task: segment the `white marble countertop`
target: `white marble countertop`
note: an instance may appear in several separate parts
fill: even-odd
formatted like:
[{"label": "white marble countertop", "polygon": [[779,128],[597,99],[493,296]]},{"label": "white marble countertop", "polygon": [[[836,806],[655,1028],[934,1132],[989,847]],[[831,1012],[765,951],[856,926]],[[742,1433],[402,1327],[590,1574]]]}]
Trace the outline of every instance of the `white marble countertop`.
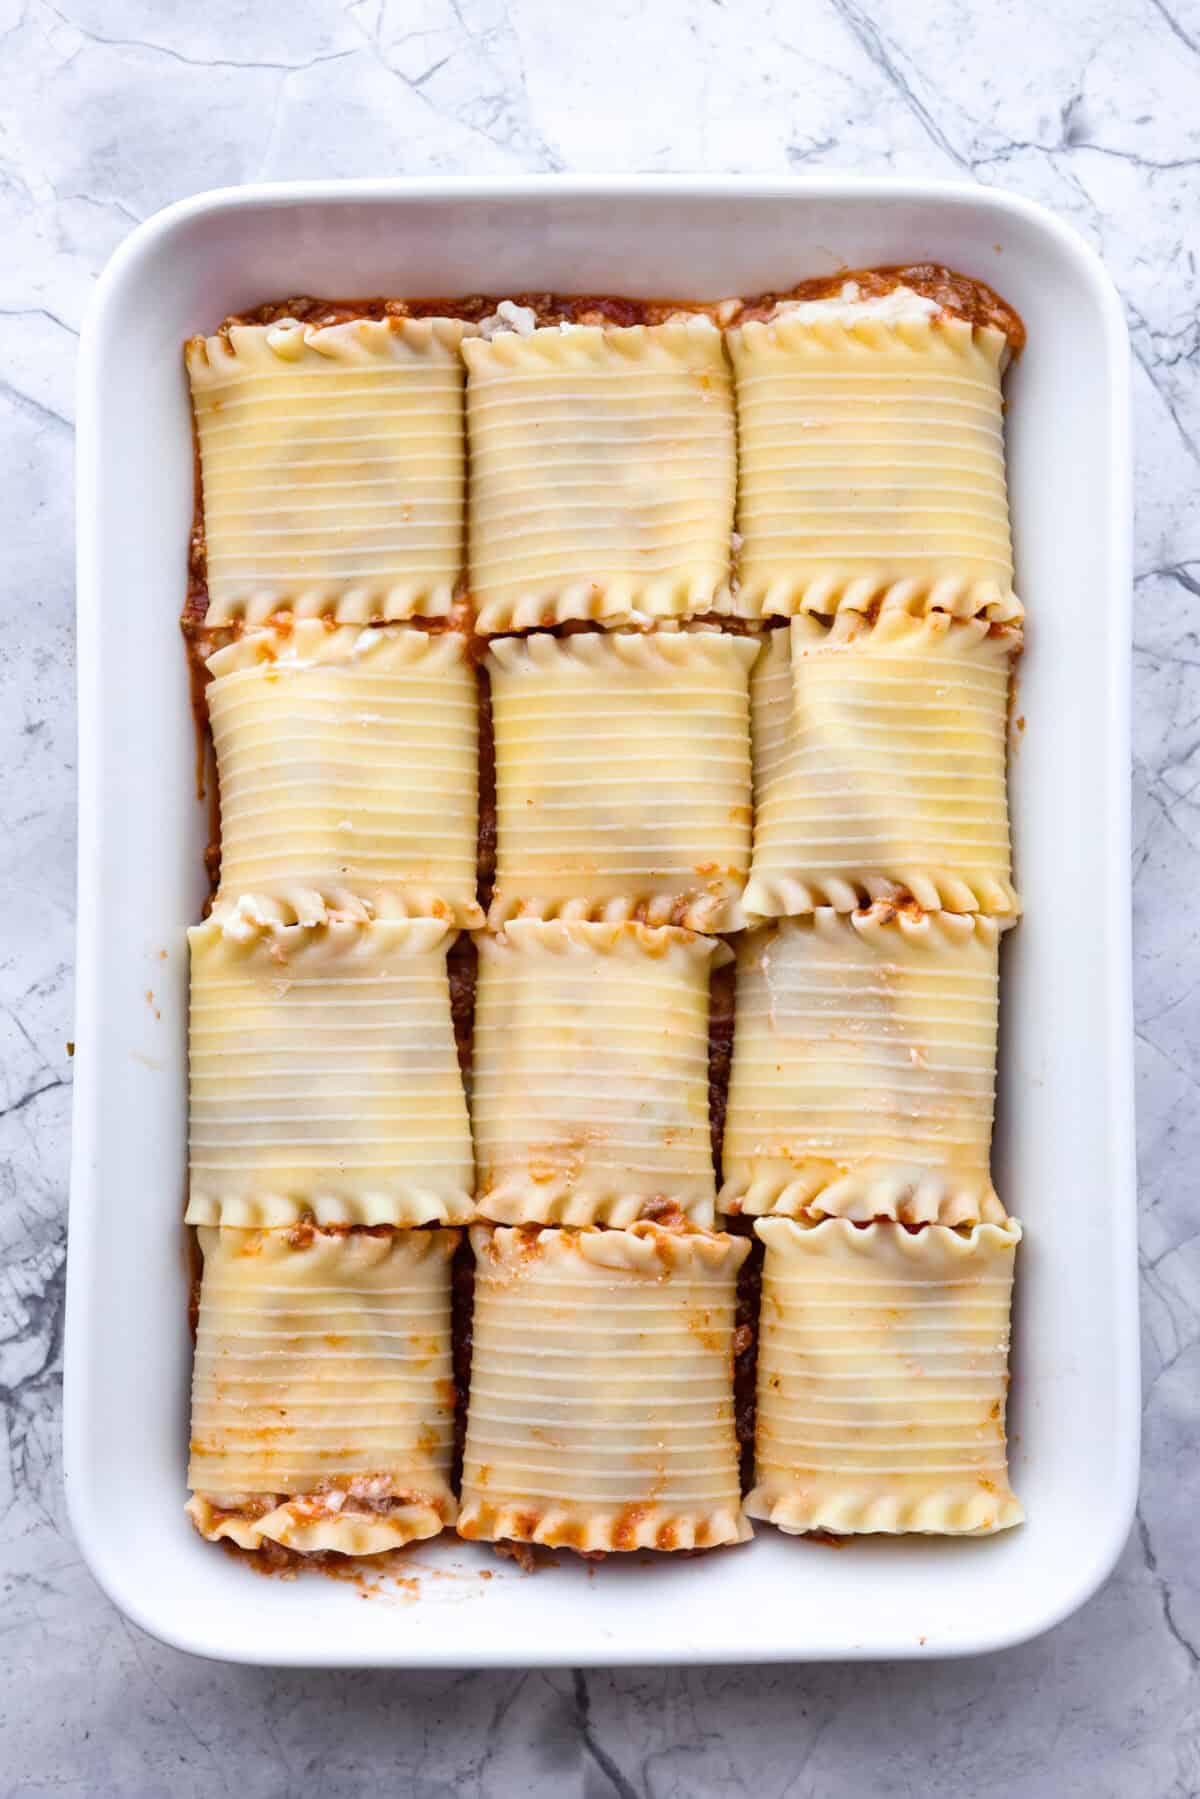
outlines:
[{"label": "white marble countertop", "polygon": [[[199,7],[129,0],[2,0],[0,130],[0,440],[3,450],[0,676],[0,835],[6,847],[0,913],[0,1793],[262,1795],[301,1793],[438,1795],[854,1798],[878,1789],[936,1799],[1181,1796],[1200,1792],[1200,1209],[1200,967],[1195,896],[1200,889],[1200,358],[1195,249],[1200,193],[1200,8],[1195,0],[971,0],[951,10],[848,0],[622,0],[595,8],[545,0],[293,0],[287,9],[220,0]],[[1134,869],[1144,1304],[1145,1478],[1137,1526],[1109,1586],[1077,1616],[1035,1644],[978,1661],[917,1667],[424,1676],[292,1674],[209,1666],[158,1646],[113,1611],[81,1563],[64,1516],[59,1464],[59,1401],[69,1117],[74,822],[71,454],[75,336],[96,274],[131,226],[168,201],[211,186],[261,179],[378,173],[555,170],[790,170],[820,168],[975,178],[1021,190],[1060,211],[1100,250],[1123,293],[1133,334],[1138,438]]]}]

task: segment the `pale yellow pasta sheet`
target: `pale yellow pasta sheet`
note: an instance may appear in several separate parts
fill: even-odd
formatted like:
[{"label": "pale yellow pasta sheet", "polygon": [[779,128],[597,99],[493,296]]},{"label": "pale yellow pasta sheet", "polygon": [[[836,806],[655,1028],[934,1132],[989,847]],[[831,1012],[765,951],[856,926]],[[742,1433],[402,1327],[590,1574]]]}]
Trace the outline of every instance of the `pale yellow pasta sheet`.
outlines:
[{"label": "pale yellow pasta sheet", "polygon": [[473,926],[483,923],[476,897],[478,690],[461,635],[449,632],[432,635],[406,626],[335,627],[307,618],[288,627],[249,632],[209,658],[206,697],[217,759],[221,802],[221,880],[212,915],[224,920],[246,896],[280,922],[320,923],[332,918],[428,916]]},{"label": "pale yellow pasta sheet", "polygon": [[784,914],[793,901],[797,910],[807,909],[796,878],[792,849],[793,821],[802,810],[804,794],[794,775],[798,754],[790,630],[786,626],[766,632],[750,676],[753,814],[752,855],[749,888],[754,920]]},{"label": "pale yellow pasta sheet", "polygon": [[188,932],[191,951],[189,1223],[279,1227],[310,1216],[323,1224],[396,1225],[463,1222],[471,1215],[472,1153],[469,1123],[452,1028],[446,958],[454,933],[435,919],[331,924],[316,927],[255,925],[238,916],[223,925],[213,920]]},{"label": "pale yellow pasta sheet", "polygon": [[1011,921],[1020,910],[1012,874],[1006,779],[1009,680],[1021,639],[1017,631],[939,614],[884,613],[874,624],[843,612],[831,624],[804,615],[792,621],[789,633],[773,632],[752,677],[756,809],[752,868],[743,903],[750,918],[804,913],[824,904],[846,911],[865,901],[912,897],[924,908],[983,913]]},{"label": "pale yellow pasta sheet", "polygon": [[669,1232],[643,1223],[628,1231],[471,1229],[476,1268],[472,1364],[459,1529],[464,1538],[534,1542],[582,1550],[687,1549],[744,1541],[751,1533],[742,1513],[734,1417],[733,1350],[737,1272],[749,1249],[746,1239]]},{"label": "pale yellow pasta sheet", "polygon": [[759,1337],[755,1484],[746,1501],[746,1512],[790,1532],[988,1534],[1019,1524],[1024,1514],[1009,1484],[1005,1429],[1012,1274],[1020,1226],[982,1224],[965,1233],[935,1226],[913,1233],[891,1222],[858,1227],[842,1219],[816,1224],[770,1218],[755,1226],[765,1245]]},{"label": "pale yellow pasta sheet", "polygon": [[735,929],[742,922],[740,896],[750,867],[751,801],[748,675],[759,646],[753,638],[690,630],[648,633],[583,633],[561,639],[545,634],[494,640],[488,660],[496,750],[497,866],[491,925],[521,915],[640,920],[713,931]]},{"label": "pale yellow pasta sheet", "polygon": [[946,316],[889,322],[872,317],[753,321],[726,333],[735,372],[739,442],[738,530],[741,541],[737,610],[750,617],[897,606],[1006,620],[1020,615],[1013,579],[1005,472],[1001,381],[1008,354],[1004,333]]},{"label": "pale yellow pasta sheet", "polygon": [[585,618],[613,623],[683,617],[729,608],[730,547],[736,479],[732,378],[719,331],[703,318],[649,327],[558,327],[465,339],[470,477],[470,584],[480,631],[492,633]]},{"label": "pale yellow pasta sheet", "polygon": [[189,1512],[201,1534],[255,1549],[268,1540],[296,1550],[367,1554],[437,1534],[457,1516],[450,1483],[455,1401],[450,1332],[450,1257],[460,1234],[453,1230],[326,1233],[301,1226],[293,1232],[202,1228],[199,1234],[204,1261],[193,1377]]},{"label": "pale yellow pasta sheet", "polygon": [[290,319],[266,326],[233,326],[223,335],[189,340],[186,351],[201,464],[210,625],[240,619],[259,623],[277,611],[332,615],[347,622],[448,615],[463,567],[465,454],[460,321],[387,318],[315,327]]},{"label": "pale yellow pasta sheet", "polygon": [[729,953],[713,940],[673,928],[613,923],[519,920],[498,936],[480,936],[471,1102],[477,1165],[476,1198],[480,1214],[504,1223],[631,1224],[640,1217],[675,1208],[701,1227],[713,1224],[715,1188],[708,1109],[709,966]]},{"label": "pale yellow pasta sheet", "polygon": [[747,935],[739,944],[736,1024],[724,1140],[721,1209],[729,1212],[843,1215],[860,1221],[884,1216],[910,1223],[955,1225],[1005,1217],[989,1174],[997,1037],[999,935],[994,921],[971,916],[901,910],[882,904],[846,915],[827,909]]}]

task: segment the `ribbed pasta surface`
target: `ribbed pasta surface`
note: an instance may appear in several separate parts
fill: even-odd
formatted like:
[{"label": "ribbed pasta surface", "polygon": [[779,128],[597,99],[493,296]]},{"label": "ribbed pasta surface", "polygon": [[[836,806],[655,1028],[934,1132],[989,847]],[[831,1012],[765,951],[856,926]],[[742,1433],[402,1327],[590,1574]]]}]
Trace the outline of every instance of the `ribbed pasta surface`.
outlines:
[{"label": "ribbed pasta surface", "polygon": [[953,1225],[1004,1217],[989,1174],[997,1034],[998,934],[995,922],[971,916],[900,911],[882,904],[847,915],[828,909],[747,936],[739,944],[737,1014],[723,1153],[724,1182],[719,1203],[724,1211],[827,1214]]},{"label": "ribbed pasta surface", "polygon": [[890,323],[865,318],[852,323],[784,319],[746,324],[727,333],[736,379],[739,444],[738,530],[742,539],[738,609],[749,616],[869,607],[883,595],[894,605],[913,601],[964,615],[1017,617],[1006,494],[1001,389],[1007,346],[1002,332],[947,318]]},{"label": "ribbed pasta surface", "polygon": [[736,474],[732,381],[720,333],[705,320],[651,327],[546,329],[464,340],[470,468],[470,584],[480,630],[489,633],[582,618],[643,621],[728,608],[729,561]]},{"label": "ribbed pasta surface", "polygon": [[493,641],[489,661],[496,754],[498,844],[495,896],[488,922],[497,927],[516,914],[636,919],[706,930],[734,929],[742,921],[739,900],[748,873],[751,833],[748,674],[759,647],[753,639],[709,631],[587,634],[561,639],[544,635]]},{"label": "ribbed pasta surface", "polygon": [[[1022,1519],[1007,1476],[1005,1409],[1015,1224],[991,1182],[1000,931],[1017,917],[1005,786],[1009,684],[1022,636],[1009,533],[1001,391],[1008,340],[905,290],[857,302],[844,295],[721,331],[701,315],[652,326],[534,328],[534,311],[509,301],[483,322],[398,318],[230,327],[186,346],[202,479],[209,626],[221,626],[206,695],[221,785],[221,878],[209,921],[191,931],[189,1200],[204,1259],[193,1384],[189,1512],[201,1533],[246,1547],[370,1554],[458,1525],[462,1537],[596,1551],[701,1548],[748,1539],[751,1515],[790,1531],[992,1533]],[[754,1487],[742,1504],[733,1388],[737,1287],[750,1239],[716,1231],[718,1214],[753,1214],[764,1246]],[[476,1282],[461,1506],[450,1486],[455,1404],[449,1270],[459,1231],[470,1220]],[[495,757],[495,879],[487,926],[476,896],[480,801],[478,651],[486,646]],[[734,957],[717,933],[738,933],[734,1032],[718,1195],[709,1118],[729,1045],[709,1023],[711,970]],[[477,932],[474,1031],[460,1071],[446,958],[460,925]],[[432,623],[465,608],[476,639]]]},{"label": "ribbed pasta surface", "polygon": [[471,1104],[476,1151],[476,1202],[481,1215],[506,1223],[627,1224],[668,1204],[702,1227],[713,1223],[715,1182],[710,1143],[707,1085],[709,974],[717,943],[680,930],[625,924],[522,920],[480,940]]},{"label": "ribbed pasta surface", "polygon": [[749,1249],[745,1238],[671,1233],[644,1224],[627,1231],[471,1229],[476,1272],[472,1370],[459,1529],[464,1538],[509,1539],[591,1550],[682,1549],[741,1541],[751,1534],[741,1510],[732,1384],[736,1274]]},{"label": "ribbed pasta surface", "polygon": [[797,753],[790,628],[785,627],[768,630],[752,669],[750,682],[753,804],[753,844],[750,877],[742,899],[749,890],[755,919],[785,911],[783,881],[795,881],[795,872],[789,860],[794,815],[799,811],[803,798],[792,773]]},{"label": "ribbed pasta surface", "polygon": [[1020,634],[976,620],[891,612],[871,624],[843,612],[830,624],[802,615],[791,624],[791,694],[786,691],[783,635],[774,633],[755,682],[757,808],[752,869],[744,900],[747,915],[765,917],[801,913],[826,903],[845,911],[865,900],[913,897],[922,907],[1014,917],[1020,906],[1012,882],[1006,783],[1006,738],[1009,677]]},{"label": "ribbed pasta surface", "polygon": [[186,1219],[194,1224],[284,1225],[309,1215],[323,1224],[402,1225],[463,1221],[471,1215],[472,1152],[468,1119],[452,1028],[445,957],[454,934],[436,920],[416,920],[300,927],[254,926],[237,919],[224,927],[213,920],[188,932],[191,950],[190,1071],[190,1193]]},{"label": "ribbed pasta surface", "polygon": [[1005,1437],[1010,1295],[1019,1225],[981,1225],[965,1233],[932,1226],[915,1234],[889,1222],[857,1227],[841,1219],[813,1225],[772,1218],[755,1226],[766,1246],[759,1339],[755,1486],[746,1501],[746,1512],[788,1531],[990,1533],[1018,1524],[1024,1514],[1009,1485]]},{"label": "ribbed pasta surface", "polygon": [[463,561],[464,480],[462,323],[450,320],[386,318],[315,328],[290,319],[271,326],[233,326],[225,335],[190,340],[187,357],[202,469],[210,625],[240,618],[260,622],[279,608],[353,621],[448,614]]},{"label": "ribbed pasta surface", "polygon": [[454,1392],[451,1351],[449,1258],[458,1239],[457,1231],[324,1233],[303,1227],[294,1232],[203,1229],[199,1233],[204,1262],[193,1377],[189,1509],[202,1533],[255,1548],[266,1538],[296,1549],[367,1553],[436,1534],[456,1516],[449,1480],[453,1436]]},{"label": "ribbed pasta surface", "polygon": [[329,628],[325,621],[305,619],[287,628],[248,633],[210,658],[207,700],[217,759],[221,794],[221,882],[213,916],[226,918],[243,895],[272,902],[280,922],[321,923],[329,917],[437,916],[470,925],[483,922],[476,898],[478,691],[461,636],[448,632],[434,636],[406,626]]}]

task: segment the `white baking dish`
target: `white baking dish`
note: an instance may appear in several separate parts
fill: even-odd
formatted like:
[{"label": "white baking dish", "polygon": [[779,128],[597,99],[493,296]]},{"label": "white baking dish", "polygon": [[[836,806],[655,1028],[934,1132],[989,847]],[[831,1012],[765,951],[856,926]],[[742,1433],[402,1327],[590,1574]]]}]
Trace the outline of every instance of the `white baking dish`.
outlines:
[{"label": "white baking dish", "polygon": [[[1030,203],[980,187],[840,179],[667,178],[312,184],[211,193],[163,212],[127,240],[98,285],[82,341],[79,427],[80,920],[65,1440],[69,1508],[83,1553],[114,1602],[142,1627],[189,1651],[256,1663],[389,1666],[728,1661],[941,1655],[989,1649],[1030,1636],[1071,1612],[1103,1581],[1128,1532],[1135,1498],[1138,1431],[1129,910],[1130,455],[1127,339],[1117,297],[1096,259],[1068,229]],[[194,800],[194,739],[178,616],[194,495],[181,339],[249,303],[302,291],[339,296],[545,289],[711,297],[783,286],[833,267],[935,259],[993,282],[1026,318],[1030,346],[1009,380],[1009,461],[1019,583],[1030,621],[1017,708],[1028,722],[1011,767],[1016,856],[1027,916],[1005,945],[997,1186],[1028,1232],[1019,1258],[1012,1427],[1013,1474],[1029,1523],[992,1541],[862,1541],[839,1553],[759,1527],[754,1544],[696,1559],[617,1558],[526,1575],[452,1539],[413,1553],[416,1584],[365,1606],[354,1587],[324,1578],[264,1581],[194,1535],[183,1513],[189,1365],[184,1237],[186,928],[203,900],[206,809]]]}]

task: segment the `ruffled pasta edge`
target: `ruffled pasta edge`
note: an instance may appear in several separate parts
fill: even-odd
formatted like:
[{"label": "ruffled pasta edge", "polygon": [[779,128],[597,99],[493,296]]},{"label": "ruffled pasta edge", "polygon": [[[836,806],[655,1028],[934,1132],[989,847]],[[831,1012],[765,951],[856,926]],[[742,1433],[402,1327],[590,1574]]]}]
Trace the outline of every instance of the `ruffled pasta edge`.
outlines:
[{"label": "ruffled pasta edge", "polygon": [[977,1222],[966,1230],[937,1224],[915,1231],[899,1228],[894,1221],[876,1220],[863,1225],[845,1218],[801,1219],[779,1217],[761,1219],[753,1229],[768,1250],[790,1260],[806,1255],[825,1260],[876,1259],[882,1245],[886,1243],[890,1253],[924,1265],[952,1265],[1015,1251],[1024,1233],[1016,1217]]},{"label": "ruffled pasta edge", "polygon": [[475,328],[459,319],[434,317],[418,319],[391,317],[377,320],[361,318],[323,327],[288,318],[269,325],[233,325],[225,333],[190,338],[185,345],[185,361],[193,391],[199,393],[239,377],[277,374],[300,368],[332,372],[339,367],[361,367],[393,362],[433,365],[461,371],[460,344]]},{"label": "ruffled pasta edge", "polygon": [[468,1186],[448,1191],[434,1189],[415,1180],[400,1178],[390,1188],[324,1192],[307,1187],[302,1195],[277,1192],[268,1188],[224,1193],[193,1182],[185,1211],[185,1222],[190,1225],[275,1231],[310,1222],[319,1228],[390,1226],[408,1232],[412,1227],[465,1225],[477,1216],[473,1195]]},{"label": "ruffled pasta edge", "polygon": [[243,634],[208,657],[206,667],[215,680],[250,671],[292,671],[315,666],[365,666],[390,672],[399,668],[423,666],[433,673],[466,669],[467,640],[457,631],[429,632],[403,624],[362,627],[324,617],[294,617]]},{"label": "ruffled pasta edge", "polygon": [[682,373],[698,372],[725,377],[732,404],[732,373],[721,332],[706,315],[693,315],[656,325],[540,327],[528,333],[501,332],[489,340],[481,336],[464,337],[461,348],[470,378],[477,382],[524,372],[591,369],[636,374],[655,366]]},{"label": "ruffled pasta edge", "polygon": [[775,921],[741,940],[744,953],[752,953],[773,928],[774,934],[810,932],[834,947],[848,929],[883,950],[891,936],[898,933],[911,947],[923,948],[933,953],[963,949],[972,941],[991,951],[997,948],[1005,923],[990,914],[922,908],[911,901],[896,902],[885,898],[847,912],[832,906],[819,906],[795,918]]},{"label": "ruffled pasta edge", "polygon": [[400,1506],[385,1515],[353,1511],[329,1512],[317,1517],[305,1516],[311,1497],[290,1495],[262,1516],[252,1517],[215,1506],[208,1494],[194,1493],[185,1508],[199,1534],[212,1542],[224,1538],[247,1550],[260,1549],[266,1540],[298,1552],[335,1552],[353,1557],[378,1554],[413,1541],[435,1537],[456,1523],[458,1507],[449,1491],[435,1503],[414,1501]]},{"label": "ruffled pasta edge", "polygon": [[198,1239],[205,1266],[230,1263],[230,1249],[238,1257],[252,1258],[262,1266],[287,1263],[296,1268],[302,1256],[311,1265],[337,1264],[345,1271],[348,1263],[367,1271],[389,1262],[401,1267],[415,1267],[430,1261],[449,1261],[462,1238],[461,1230],[450,1228],[413,1229],[381,1236],[365,1234],[340,1225],[325,1226],[305,1221],[301,1232],[264,1226],[241,1229],[231,1234],[213,1225],[200,1224]]},{"label": "ruffled pasta edge", "polygon": [[881,647],[893,652],[953,658],[969,653],[974,660],[996,663],[997,667],[1009,666],[1024,644],[1021,624],[996,624],[981,616],[959,617],[942,610],[915,612],[899,609],[869,615],[845,609],[827,617],[807,611],[792,618],[789,629],[793,659],[822,654],[823,650],[853,646],[866,652]]},{"label": "ruffled pasta edge", "polygon": [[715,1180],[692,1176],[685,1184],[691,1189],[703,1186],[704,1191],[673,1191],[650,1196],[607,1187],[583,1186],[566,1176],[547,1182],[505,1175],[488,1187],[476,1187],[475,1218],[502,1226],[548,1226],[586,1228],[600,1225],[624,1230],[644,1221],[643,1214],[665,1200],[677,1208],[693,1229],[712,1232],[716,1226]]},{"label": "ruffled pasta edge", "polygon": [[976,325],[963,318],[944,313],[911,319],[887,320],[876,317],[807,319],[787,314],[771,320],[750,320],[725,332],[736,372],[767,360],[790,360],[804,355],[817,359],[828,354],[863,354],[896,352],[946,361],[981,358],[995,370],[998,381],[1007,366],[1011,354],[1006,334],[993,324]]},{"label": "ruffled pasta edge", "polygon": [[860,565],[843,568],[832,566],[816,573],[777,573],[768,562],[759,573],[754,568],[752,555],[743,550],[743,567],[733,610],[746,618],[787,617],[808,613],[831,617],[841,612],[877,615],[900,611],[919,616],[940,611],[960,619],[980,616],[992,623],[1016,624],[1024,619],[1024,607],[1012,588],[994,579],[965,574],[925,580],[896,580],[886,567],[864,572]]},{"label": "ruffled pasta edge", "polygon": [[209,627],[241,624],[253,626],[267,625],[276,615],[289,614],[299,619],[331,619],[338,624],[365,624],[426,618],[438,620],[450,617],[456,600],[458,572],[452,575],[424,576],[364,583],[351,580],[330,580],[313,584],[298,582],[293,590],[282,583],[264,583],[226,595],[211,592],[204,622]]},{"label": "ruffled pasta edge", "polygon": [[641,1549],[688,1550],[745,1542],[753,1536],[752,1528],[740,1504],[697,1509],[666,1504],[580,1505],[514,1500],[491,1501],[464,1492],[458,1523],[458,1535],[468,1541],[517,1541],[588,1552],[617,1552]]},{"label": "ruffled pasta edge", "polygon": [[580,621],[600,623],[608,627],[649,627],[661,620],[688,620],[698,615],[727,614],[733,610],[728,561],[714,562],[709,573],[698,573],[694,563],[671,574],[652,577],[598,574],[593,580],[575,579],[523,591],[518,584],[504,583],[504,592],[474,595],[478,634],[488,636]]},{"label": "ruffled pasta edge", "polygon": [[516,884],[498,880],[487,918],[489,931],[502,931],[512,923],[528,919],[605,924],[639,924],[649,929],[676,928],[699,934],[733,932],[743,929],[746,919],[741,900],[744,882],[729,876],[728,891],[714,893],[697,889],[612,896],[600,900],[586,896],[548,897],[514,889]]},{"label": "ruffled pasta edge", "polygon": [[986,1172],[970,1179],[915,1164],[878,1164],[839,1172],[836,1163],[814,1160],[800,1164],[782,1163],[774,1170],[769,1165],[727,1175],[718,1196],[718,1210],[724,1214],[844,1221],[852,1226],[881,1220],[906,1225],[955,1227],[1006,1223],[1007,1215]]},{"label": "ruffled pasta edge", "polygon": [[626,1272],[655,1279],[677,1273],[729,1278],[739,1269],[750,1249],[748,1238],[716,1232],[670,1230],[647,1220],[623,1229],[556,1227],[547,1228],[475,1223],[468,1234],[478,1270],[484,1276],[500,1279],[525,1273],[535,1264],[550,1268],[576,1265],[581,1261],[602,1272]]},{"label": "ruffled pasta edge", "polygon": [[277,881],[270,892],[232,893],[219,888],[209,918],[223,925],[240,921],[265,929],[271,926],[313,928],[331,925],[433,921],[449,926],[476,929],[483,927],[486,918],[475,896],[474,883],[462,882],[458,894],[450,886],[420,887],[405,882],[387,886],[359,885],[353,889],[330,883],[315,888],[298,882]]},{"label": "ruffled pasta edge", "polygon": [[212,956],[268,954],[281,970],[298,958],[309,963],[346,961],[353,957],[366,962],[379,962],[392,953],[443,959],[458,935],[445,919],[422,917],[380,919],[371,921],[332,919],[322,924],[280,923],[271,916],[271,909],[253,896],[243,896],[230,914],[221,920],[211,917],[187,932],[193,967]]},{"label": "ruffled pasta edge", "polygon": [[959,1493],[933,1490],[920,1494],[886,1494],[855,1492],[852,1477],[847,1477],[846,1490],[820,1498],[805,1490],[802,1482],[782,1474],[768,1473],[755,1484],[743,1503],[746,1513],[752,1518],[770,1523],[789,1535],[820,1531],[835,1534],[925,1534],[979,1536],[997,1533],[1023,1523],[1024,1510],[1008,1486]]},{"label": "ruffled pasta edge", "polygon": [[735,675],[748,673],[758,654],[760,639],[723,631],[713,625],[663,632],[580,632],[564,638],[545,635],[494,638],[488,645],[487,666],[502,676],[543,675],[559,671],[567,676],[618,665],[658,673],[707,664]]},{"label": "ruffled pasta edge", "polygon": [[980,916],[995,920],[1001,930],[1016,922],[1022,905],[1011,879],[983,870],[960,871],[941,868],[896,870],[888,874],[872,870],[809,871],[806,877],[756,873],[753,865],[741,902],[749,923],[816,913],[824,908],[843,915],[881,904],[900,909],[910,900],[925,914]]}]

